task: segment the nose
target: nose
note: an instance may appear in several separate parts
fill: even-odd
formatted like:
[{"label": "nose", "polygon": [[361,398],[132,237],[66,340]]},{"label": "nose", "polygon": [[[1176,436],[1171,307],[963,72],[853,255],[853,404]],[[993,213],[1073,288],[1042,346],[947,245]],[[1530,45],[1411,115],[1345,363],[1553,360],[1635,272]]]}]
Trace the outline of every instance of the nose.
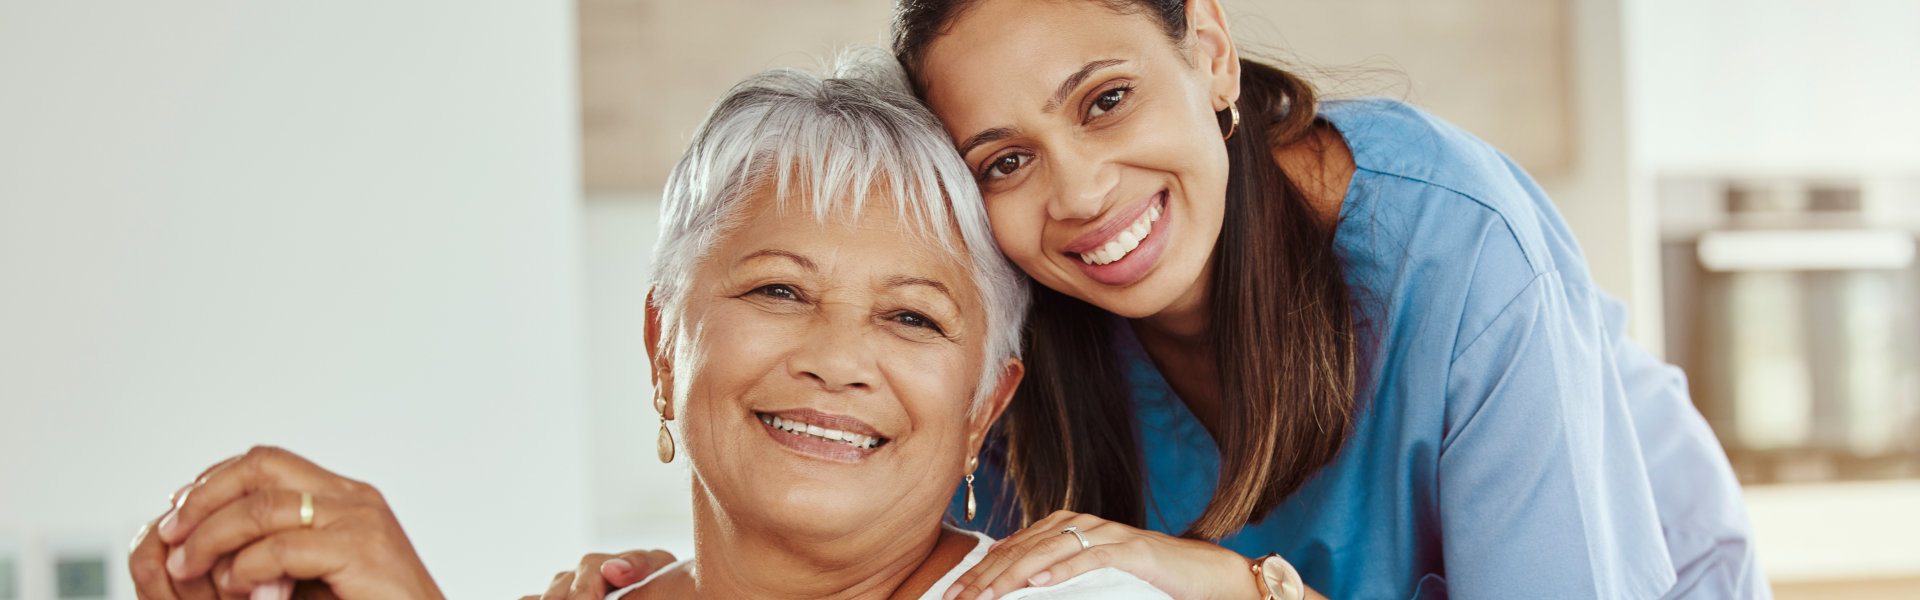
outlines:
[{"label": "nose", "polygon": [[807,336],[788,360],[790,375],[818,386],[821,390],[834,393],[871,390],[879,376],[878,362],[864,336],[866,328],[852,323],[838,322],[846,319],[822,319],[802,335]]},{"label": "nose", "polygon": [[1083,151],[1055,152],[1049,171],[1054,183],[1054,192],[1047,206],[1049,218],[1059,221],[1086,220],[1099,216],[1106,205],[1106,198],[1118,183],[1118,171],[1099,156]]}]

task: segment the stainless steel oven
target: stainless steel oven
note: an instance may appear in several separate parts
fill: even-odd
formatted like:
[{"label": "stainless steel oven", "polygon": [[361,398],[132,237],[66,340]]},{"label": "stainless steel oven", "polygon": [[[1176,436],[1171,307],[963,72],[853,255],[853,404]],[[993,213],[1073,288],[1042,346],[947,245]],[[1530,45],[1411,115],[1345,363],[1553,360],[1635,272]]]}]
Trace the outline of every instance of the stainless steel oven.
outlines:
[{"label": "stainless steel oven", "polygon": [[1687,370],[1694,399],[1719,435],[1743,483],[1775,483],[1920,477],[1920,288],[1920,270],[1915,267],[1915,233],[1920,230],[1920,177],[1709,177],[1668,177],[1658,182],[1667,358]]}]

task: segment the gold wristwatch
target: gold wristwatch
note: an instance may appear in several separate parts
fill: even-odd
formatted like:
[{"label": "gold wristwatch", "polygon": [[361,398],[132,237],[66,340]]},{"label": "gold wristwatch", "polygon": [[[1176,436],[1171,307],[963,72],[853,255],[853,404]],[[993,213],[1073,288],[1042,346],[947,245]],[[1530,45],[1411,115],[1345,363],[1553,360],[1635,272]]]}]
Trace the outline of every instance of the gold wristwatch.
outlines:
[{"label": "gold wristwatch", "polygon": [[1289,563],[1276,553],[1264,556],[1253,561],[1251,567],[1258,591],[1262,594],[1261,600],[1304,600],[1306,587],[1297,570]]}]

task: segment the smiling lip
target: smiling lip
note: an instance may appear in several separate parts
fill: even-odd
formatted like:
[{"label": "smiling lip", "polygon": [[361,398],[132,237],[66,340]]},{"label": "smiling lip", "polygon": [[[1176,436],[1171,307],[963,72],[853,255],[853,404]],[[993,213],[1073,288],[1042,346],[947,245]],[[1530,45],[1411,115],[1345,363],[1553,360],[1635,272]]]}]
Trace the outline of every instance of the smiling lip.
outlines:
[{"label": "smiling lip", "polygon": [[[772,439],[791,450],[810,457],[845,463],[859,462],[884,448],[891,440],[872,427],[854,417],[824,413],[810,409],[789,410],[752,413],[755,419]],[[796,425],[807,426],[809,434],[788,430],[797,429]],[[852,440],[831,438],[857,436]],[[782,427],[776,426],[775,417]]]},{"label": "smiling lip", "polygon": [[1095,230],[1080,236],[1061,250],[1071,256],[1092,251],[1102,246],[1137,221],[1149,208],[1154,203],[1164,196],[1164,190],[1143,198],[1123,211],[1112,215],[1105,224]]},{"label": "smiling lip", "polygon": [[[1142,203],[1134,213],[1134,220],[1126,221],[1116,219],[1111,222],[1130,226],[1136,223],[1147,207],[1158,205],[1161,209],[1158,219],[1153,221],[1147,233],[1134,248],[1117,260],[1104,264],[1093,264],[1082,259],[1079,254],[1068,254],[1067,258],[1085,275],[1096,282],[1108,286],[1127,286],[1142,280],[1152,270],[1167,247],[1169,232],[1175,223],[1171,203],[1167,201],[1167,192],[1163,190]],[[1095,238],[1100,244],[1104,244],[1111,238]]]}]

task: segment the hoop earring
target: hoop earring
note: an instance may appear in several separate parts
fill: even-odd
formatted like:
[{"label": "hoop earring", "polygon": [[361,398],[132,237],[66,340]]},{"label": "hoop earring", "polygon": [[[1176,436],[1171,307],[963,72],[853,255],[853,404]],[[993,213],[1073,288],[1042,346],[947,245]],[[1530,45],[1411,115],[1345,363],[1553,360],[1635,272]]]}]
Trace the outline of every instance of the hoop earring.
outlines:
[{"label": "hoop earring", "polygon": [[1241,117],[1236,104],[1230,101],[1227,110],[1230,114],[1230,123],[1229,128],[1223,136],[1223,141],[1231,138],[1233,134],[1237,131],[1237,127],[1240,123]]},{"label": "hoop earring", "polygon": [[667,415],[667,401],[661,393],[656,389],[654,401],[655,408],[661,414],[661,426],[658,434],[657,445],[658,458],[663,463],[669,463],[676,457],[676,444],[668,424],[669,419]]},{"label": "hoop earring", "polygon": [[969,457],[968,471],[964,478],[967,496],[965,517],[968,522],[974,520],[976,513],[976,504],[973,483],[975,477],[974,472],[977,467],[977,457]]}]

